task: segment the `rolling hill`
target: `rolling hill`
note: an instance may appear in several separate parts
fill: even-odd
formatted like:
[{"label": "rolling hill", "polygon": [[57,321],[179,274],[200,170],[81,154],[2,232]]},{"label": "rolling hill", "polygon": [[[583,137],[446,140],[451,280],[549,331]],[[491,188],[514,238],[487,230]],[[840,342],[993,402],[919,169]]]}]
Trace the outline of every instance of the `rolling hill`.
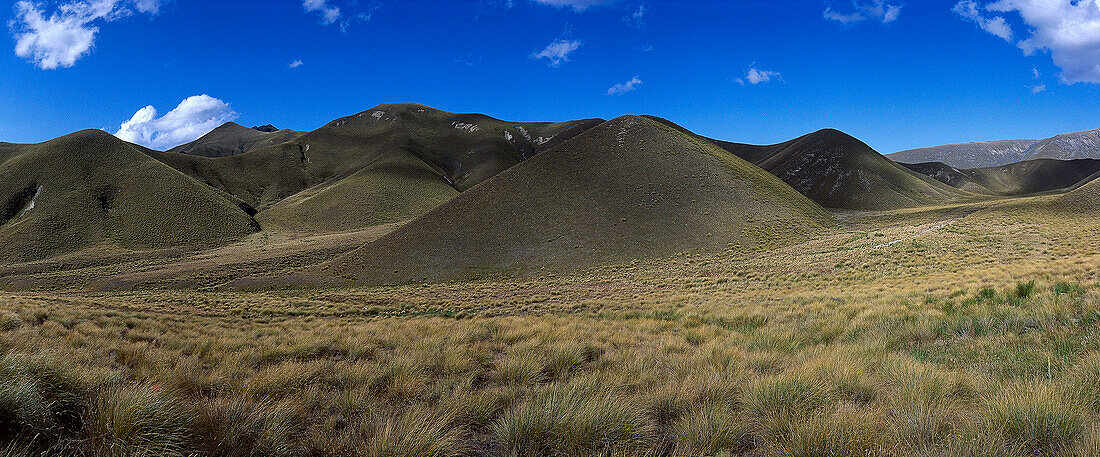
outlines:
[{"label": "rolling hill", "polygon": [[1005,165],[1033,159],[1054,159],[1063,160],[1086,159],[1100,159],[1100,128],[1086,131],[1062,134],[1043,140],[1011,140],[965,143],[939,146],[903,151],[887,155],[891,159],[899,162],[908,163],[941,162],[956,168],[984,168]]},{"label": "rolling hill", "polygon": [[987,193],[1010,196],[1018,196],[1070,188],[1100,172],[1100,160],[1090,159],[1064,160],[1044,159],[1034,159],[1002,166],[959,170],[942,163],[904,164],[910,169],[929,176],[955,187],[975,192],[986,189]]},{"label": "rolling hill", "polygon": [[169,152],[209,157],[222,157],[240,154],[289,141],[305,133],[287,129],[278,130],[269,125],[261,127],[248,128],[229,121],[192,142],[169,149]]},{"label": "rolling hill", "polygon": [[866,144],[838,130],[824,129],[784,143],[764,146],[741,144],[715,140],[710,140],[722,148],[770,172],[822,206],[832,208],[868,210],[883,210],[946,202],[966,197],[966,193],[923,175],[918,174],[884,157]]},{"label": "rolling hill", "polygon": [[409,219],[500,172],[570,138],[603,121],[594,119],[558,123],[522,123],[503,121],[479,114],[454,114],[415,104],[385,104],[355,115],[340,118],[288,142],[228,157],[210,158],[165,152],[153,156],[177,169],[232,194],[260,210],[256,218],[265,225],[293,231],[320,232],[346,230]]},{"label": "rolling hill", "polygon": [[85,130],[40,144],[0,146],[0,260],[12,262],[35,260],[70,252],[104,242],[124,248],[139,249],[181,246],[206,246],[233,239],[255,232],[260,228],[234,197],[219,192],[149,157],[141,147],[124,142],[101,130]]},{"label": "rolling hill", "polygon": [[423,280],[456,280],[501,274],[521,274],[537,271],[570,271],[599,264],[666,255],[689,250],[760,249],[809,238],[835,227],[833,216],[773,176],[703,140],[644,117],[624,116],[592,128],[555,148],[527,160],[474,187],[376,241],[318,268],[312,274],[368,283],[399,283]]}]

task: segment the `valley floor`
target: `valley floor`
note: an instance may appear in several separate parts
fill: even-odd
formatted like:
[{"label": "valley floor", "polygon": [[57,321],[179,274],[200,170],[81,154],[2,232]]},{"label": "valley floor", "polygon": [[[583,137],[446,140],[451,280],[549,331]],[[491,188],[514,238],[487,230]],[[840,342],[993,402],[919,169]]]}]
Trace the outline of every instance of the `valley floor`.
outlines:
[{"label": "valley floor", "polygon": [[323,261],[391,229],[316,237],[261,235],[229,247],[200,253],[110,254],[110,262],[78,258],[5,268],[0,277],[8,292],[0,292],[0,416],[0,455],[194,455],[541,456],[592,455],[965,456],[1100,455],[1100,217],[1050,212],[1043,197],[872,213],[839,213],[844,229],[798,245],[751,253],[687,254],[561,276],[391,287],[245,291],[220,288],[238,277],[272,274]]}]

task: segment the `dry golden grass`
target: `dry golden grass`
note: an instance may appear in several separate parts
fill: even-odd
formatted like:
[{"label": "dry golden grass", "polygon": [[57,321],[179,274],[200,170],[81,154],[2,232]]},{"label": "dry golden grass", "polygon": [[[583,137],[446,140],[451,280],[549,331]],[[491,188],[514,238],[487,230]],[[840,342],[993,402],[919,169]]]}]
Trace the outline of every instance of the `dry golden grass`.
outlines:
[{"label": "dry golden grass", "polygon": [[122,292],[48,291],[0,293],[0,455],[175,455],[560,456],[564,455],[745,456],[1091,456],[1100,449],[1100,399],[1100,220],[1087,215],[1050,217],[1037,209],[1041,199],[843,216],[848,230],[799,245],[759,254],[680,255],[659,261],[601,268],[570,276],[376,288],[225,291],[162,288]]}]

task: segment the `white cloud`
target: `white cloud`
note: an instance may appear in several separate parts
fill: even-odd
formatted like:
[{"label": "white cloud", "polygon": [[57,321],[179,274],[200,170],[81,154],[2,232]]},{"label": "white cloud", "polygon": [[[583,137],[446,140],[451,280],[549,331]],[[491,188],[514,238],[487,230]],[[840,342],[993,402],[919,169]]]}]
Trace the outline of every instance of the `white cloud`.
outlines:
[{"label": "white cloud", "polygon": [[582,12],[591,7],[614,3],[618,0],[534,0],[538,3],[559,8],[570,8],[577,12]]},{"label": "white cloud", "polygon": [[155,149],[165,150],[194,140],[223,124],[237,118],[237,114],[223,101],[205,94],[189,97],[184,100],[173,110],[158,118],[156,109],[151,105],[137,111],[130,120],[123,123],[115,134],[120,139]]},{"label": "white cloud", "polygon": [[342,15],[340,8],[329,4],[327,0],[303,0],[303,8],[308,12],[316,12],[320,14],[323,25],[329,25],[335,23]]},{"label": "white cloud", "polygon": [[645,4],[640,4],[636,10],[630,15],[624,18],[627,24],[633,27],[639,28],[645,25],[645,17],[648,10]]},{"label": "white cloud", "polygon": [[896,2],[887,2],[887,0],[852,0],[852,11],[848,12],[840,12],[830,7],[826,7],[823,13],[823,17],[827,20],[837,22],[843,25],[851,25],[870,20],[885,24],[889,24],[896,21],[900,15],[903,5]]},{"label": "white cloud", "polygon": [[1039,79],[1041,76],[1041,74],[1037,67],[1033,67],[1033,73],[1034,79]]},{"label": "white cloud", "polygon": [[288,65],[290,69],[294,69],[302,66],[303,62],[300,60],[296,60],[294,61]]},{"label": "white cloud", "polygon": [[751,66],[743,78],[739,78],[734,81],[742,85],[748,84],[755,85],[769,82],[775,79],[782,80],[782,75],[778,72],[758,69],[754,66]]},{"label": "white cloud", "polygon": [[569,60],[569,55],[581,46],[582,42],[578,40],[568,40],[560,39],[551,43],[541,51],[530,55],[534,59],[540,59],[544,58],[548,59],[550,67],[556,67]]},{"label": "white cloud", "polygon": [[636,90],[643,82],[638,76],[634,76],[631,80],[621,84],[617,84],[608,89],[606,95],[621,95]]},{"label": "white cloud", "polygon": [[987,10],[1003,13],[1016,12],[1028,26],[1029,34],[1016,44],[1027,55],[1032,55],[1039,51],[1049,51],[1055,64],[1062,70],[1061,81],[1070,84],[1078,82],[1100,83],[1100,0],[1000,0],[986,6]]},{"label": "white cloud", "polygon": [[997,16],[987,17],[982,14],[977,3],[972,0],[964,0],[959,2],[953,7],[952,11],[959,16],[978,25],[983,30],[1008,42],[1012,42],[1014,34],[1011,28],[1003,16]]},{"label": "white cloud", "polygon": [[95,23],[112,21],[133,15],[132,8],[140,13],[155,15],[159,13],[161,0],[75,0],[58,5],[55,12],[47,14],[38,4],[24,0],[15,3],[15,18],[8,24],[16,40],[15,55],[31,60],[41,69],[71,68],[79,59],[88,54],[94,45],[95,37],[99,30]]},{"label": "white cloud", "polygon": [[1039,84],[1041,85],[1030,86],[1031,91],[1033,94],[1037,94],[1045,91],[1046,89],[1046,85],[1044,84]]}]

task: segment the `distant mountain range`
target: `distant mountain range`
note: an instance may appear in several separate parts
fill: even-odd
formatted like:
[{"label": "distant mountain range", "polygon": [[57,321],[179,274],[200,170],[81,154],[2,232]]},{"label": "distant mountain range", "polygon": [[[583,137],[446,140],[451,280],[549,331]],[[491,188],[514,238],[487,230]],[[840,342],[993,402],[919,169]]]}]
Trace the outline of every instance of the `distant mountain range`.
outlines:
[{"label": "distant mountain range", "polygon": [[979,168],[1001,166],[1032,159],[1055,159],[1062,160],[1085,159],[1100,159],[1100,128],[1086,131],[1063,134],[1043,140],[1008,140],[966,143],[929,147],[903,151],[887,155],[892,160],[903,163],[915,163],[940,162],[955,168]]}]

